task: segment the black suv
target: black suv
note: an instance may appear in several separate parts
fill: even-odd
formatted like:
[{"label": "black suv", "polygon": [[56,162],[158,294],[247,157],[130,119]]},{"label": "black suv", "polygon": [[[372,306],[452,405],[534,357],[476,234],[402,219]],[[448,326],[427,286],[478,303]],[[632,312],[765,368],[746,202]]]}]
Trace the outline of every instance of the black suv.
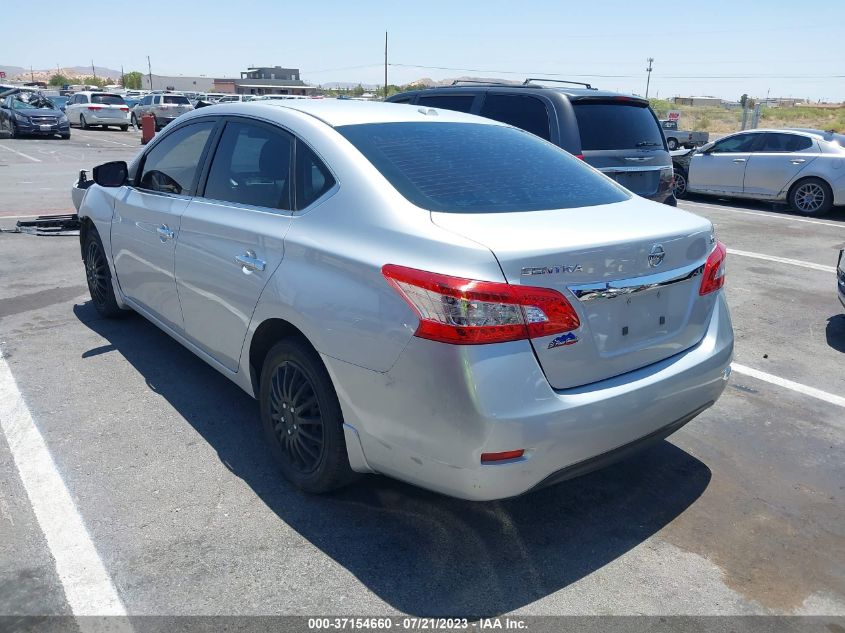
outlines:
[{"label": "black suv", "polygon": [[[589,84],[547,79],[527,79],[522,85],[501,83],[456,81],[450,86],[422,89],[393,95],[386,101],[460,111],[489,118],[521,128],[553,143],[575,155],[638,195],[674,206],[672,163],[659,122],[646,99],[594,89]],[[549,87],[543,84],[551,82],[572,84],[580,87]]]}]

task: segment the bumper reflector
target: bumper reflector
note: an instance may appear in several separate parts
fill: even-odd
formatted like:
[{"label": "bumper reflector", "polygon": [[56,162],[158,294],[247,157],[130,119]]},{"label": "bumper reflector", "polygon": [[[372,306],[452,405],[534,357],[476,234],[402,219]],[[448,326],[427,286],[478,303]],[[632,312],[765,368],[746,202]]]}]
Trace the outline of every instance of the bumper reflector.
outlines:
[{"label": "bumper reflector", "polygon": [[481,453],[481,463],[487,463],[515,459],[523,456],[524,452],[524,449],[492,453]]}]

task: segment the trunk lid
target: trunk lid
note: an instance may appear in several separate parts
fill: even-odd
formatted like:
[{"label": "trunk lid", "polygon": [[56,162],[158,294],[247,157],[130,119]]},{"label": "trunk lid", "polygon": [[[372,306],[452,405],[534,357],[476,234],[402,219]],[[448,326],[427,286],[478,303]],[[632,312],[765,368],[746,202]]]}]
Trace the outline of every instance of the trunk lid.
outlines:
[{"label": "trunk lid", "polygon": [[652,364],[694,346],[704,337],[716,295],[699,296],[701,270],[713,246],[711,222],[696,215],[634,197],[625,202],[578,209],[486,214],[431,213],[434,224],[485,245],[496,257],[508,283],[551,288],[563,293],[577,312],[582,325],[569,335],[531,339],[533,349],[551,385],[557,389],[571,388],[602,380]]}]

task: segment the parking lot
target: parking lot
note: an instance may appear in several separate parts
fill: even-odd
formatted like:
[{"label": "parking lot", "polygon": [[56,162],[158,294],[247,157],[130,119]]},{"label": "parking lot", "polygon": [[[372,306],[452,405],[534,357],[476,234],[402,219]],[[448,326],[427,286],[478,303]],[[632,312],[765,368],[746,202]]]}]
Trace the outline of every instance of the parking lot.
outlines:
[{"label": "parking lot", "polygon": [[[711,219],[729,251],[727,290],[736,337],[735,364],[729,386],[717,404],[667,440],[625,462],[557,486],[501,502],[474,503],[448,498],[378,476],[368,476],[355,486],[321,498],[297,492],[281,477],[262,438],[256,402],[153,325],[134,315],[120,321],[101,320],[90,303],[77,238],[0,233],[0,422],[0,614],[68,614],[68,591],[89,606],[88,613],[468,616],[604,614],[647,615],[845,615],[845,312],[835,293],[836,248],[845,242],[845,208],[812,220],[769,205],[697,198],[678,206]],[[74,130],[70,141],[37,139],[0,140],[0,228],[12,228],[19,217],[72,212],[69,188],[78,171],[111,160],[129,160],[141,147],[137,131]],[[44,457],[43,445],[53,460],[44,463],[59,479],[30,478],[20,470]]]}]

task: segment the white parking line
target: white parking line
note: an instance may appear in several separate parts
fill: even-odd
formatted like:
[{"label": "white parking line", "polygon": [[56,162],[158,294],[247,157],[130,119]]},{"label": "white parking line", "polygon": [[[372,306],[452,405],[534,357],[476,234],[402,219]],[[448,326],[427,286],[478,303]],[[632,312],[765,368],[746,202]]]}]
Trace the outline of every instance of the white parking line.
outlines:
[{"label": "white parking line", "polygon": [[845,407],[845,397],[836,395],[764,372],[736,363],[732,363],[732,368],[735,372],[747,375],[753,378],[783,387],[818,399],[841,407]]},{"label": "white parking line", "polygon": [[730,254],[745,257],[782,263],[821,271],[831,273],[835,273],[836,269],[834,266],[828,266],[805,261],[773,256],[729,248],[726,251]]},{"label": "white parking line", "polygon": [[[79,130],[74,131],[78,135],[82,135],[86,139],[96,140],[117,145],[128,147],[137,147],[134,145],[121,142],[113,141],[109,139],[103,138],[98,134],[94,133],[84,133]],[[139,143],[137,146],[140,150],[141,147]]]},{"label": "white parking line", "polygon": [[21,156],[35,162],[42,162],[41,160],[28,155],[22,152],[13,149],[5,145],[0,144],[0,148],[5,149],[13,153]]},{"label": "white parking line", "polygon": [[845,223],[828,222],[797,217],[785,214],[774,212],[769,213],[744,210],[723,206],[713,205],[704,203],[690,202],[684,200],[681,204],[683,209],[685,205],[696,207],[701,207],[725,212],[742,214],[789,221],[796,222],[800,222],[845,229]]},{"label": "white parking line", "polygon": [[56,571],[64,590],[67,601],[74,615],[126,615],[126,611],[86,529],[68,491],[19,391],[7,363],[0,353],[0,427],[5,435],[22,482],[56,565]]}]

